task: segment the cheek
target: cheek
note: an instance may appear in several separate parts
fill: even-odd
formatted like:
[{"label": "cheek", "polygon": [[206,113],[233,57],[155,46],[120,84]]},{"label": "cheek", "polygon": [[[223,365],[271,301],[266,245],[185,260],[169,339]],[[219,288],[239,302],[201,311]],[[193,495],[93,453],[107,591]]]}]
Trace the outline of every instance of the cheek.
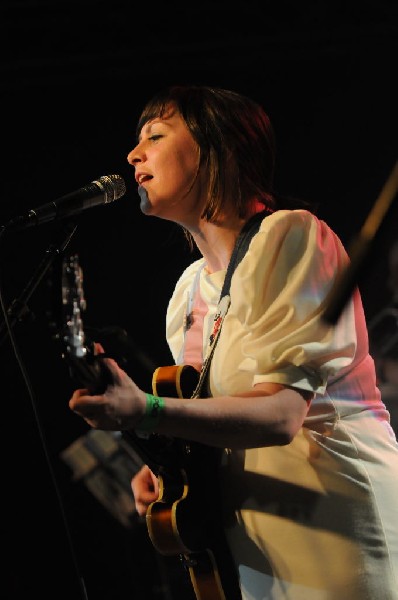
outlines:
[{"label": "cheek", "polygon": [[177,169],[180,173],[181,178],[191,182],[196,176],[198,172],[199,166],[199,153],[197,148],[188,147],[179,152],[176,157],[176,165]]}]

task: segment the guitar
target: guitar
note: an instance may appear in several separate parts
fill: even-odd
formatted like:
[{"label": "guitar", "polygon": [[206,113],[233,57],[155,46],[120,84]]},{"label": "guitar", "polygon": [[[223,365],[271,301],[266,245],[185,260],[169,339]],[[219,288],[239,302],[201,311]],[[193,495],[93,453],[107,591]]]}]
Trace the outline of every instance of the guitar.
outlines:
[{"label": "guitar", "polygon": [[[153,433],[145,434],[135,431],[123,431],[123,436],[155,474],[159,482],[159,497],[148,507],[146,518],[148,534],[155,549],[161,554],[167,556],[178,556],[187,570],[197,600],[242,600],[235,566],[223,530],[221,508],[218,502],[219,468],[222,453],[221,449]],[[64,356],[69,366],[70,375],[80,385],[85,387],[92,393],[102,393],[111,381],[110,373],[102,361],[103,355],[94,353],[94,342],[87,340],[83,327],[82,312],[87,308],[83,290],[83,274],[77,254],[63,260],[62,271],[62,298],[64,317],[64,327],[63,338],[65,350]],[[199,374],[191,365],[173,365],[156,368],[152,378],[152,393],[159,396],[190,397],[198,382]]]}]

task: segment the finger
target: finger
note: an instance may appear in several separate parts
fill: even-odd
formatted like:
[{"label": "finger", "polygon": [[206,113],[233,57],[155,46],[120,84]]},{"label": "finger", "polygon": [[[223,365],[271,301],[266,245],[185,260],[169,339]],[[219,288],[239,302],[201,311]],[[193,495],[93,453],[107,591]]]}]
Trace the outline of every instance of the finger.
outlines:
[{"label": "finger", "polygon": [[136,510],[140,517],[141,516],[145,516],[147,511],[148,505],[144,504],[140,502],[136,502],[135,504]]},{"label": "finger", "polygon": [[87,415],[89,411],[92,412],[94,408],[98,408],[98,400],[99,396],[90,396],[88,390],[76,390],[69,401],[69,408],[73,411],[83,416]]},{"label": "finger", "polygon": [[81,397],[86,395],[89,393],[88,389],[78,389],[76,390],[75,390],[70,400],[69,401],[69,407],[73,409],[74,411],[74,406],[79,402]]},{"label": "finger", "polygon": [[94,354],[96,355],[100,354],[104,354],[105,352],[105,351],[101,343],[97,342],[94,342],[93,346],[94,348]]},{"label": "finger", "polygon": [[107,357],[106,359],[105,356],[102,360],[104,365],[107,367],[110,372],[115,383],[120,384],[122,383],[124,378],[128,376],[127,375],[124,370],[120,368],[116,361],[114,359]]}]

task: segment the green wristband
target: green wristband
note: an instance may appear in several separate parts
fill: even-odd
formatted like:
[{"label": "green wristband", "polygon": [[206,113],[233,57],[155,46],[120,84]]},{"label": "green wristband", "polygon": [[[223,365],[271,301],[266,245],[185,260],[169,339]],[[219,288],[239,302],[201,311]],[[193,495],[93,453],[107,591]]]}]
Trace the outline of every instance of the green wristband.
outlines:
[{"label": "green wristband", "polygon": [[138,425],[137,429],[144,431],[151,431],[159,424],[164,407],[165,403],[163,398],[146,393],[146,408],[145,413]]}]

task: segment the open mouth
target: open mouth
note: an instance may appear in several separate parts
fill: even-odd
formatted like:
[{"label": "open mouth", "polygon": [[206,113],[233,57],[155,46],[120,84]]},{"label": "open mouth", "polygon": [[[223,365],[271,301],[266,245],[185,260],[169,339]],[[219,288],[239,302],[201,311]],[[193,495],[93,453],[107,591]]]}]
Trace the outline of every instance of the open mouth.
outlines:
[{"label": "open mouth", "polygon": [[143,174],[138,177],[138,184],[141,185],[146,182],[152,179],[153,177],[149,175]]}]

